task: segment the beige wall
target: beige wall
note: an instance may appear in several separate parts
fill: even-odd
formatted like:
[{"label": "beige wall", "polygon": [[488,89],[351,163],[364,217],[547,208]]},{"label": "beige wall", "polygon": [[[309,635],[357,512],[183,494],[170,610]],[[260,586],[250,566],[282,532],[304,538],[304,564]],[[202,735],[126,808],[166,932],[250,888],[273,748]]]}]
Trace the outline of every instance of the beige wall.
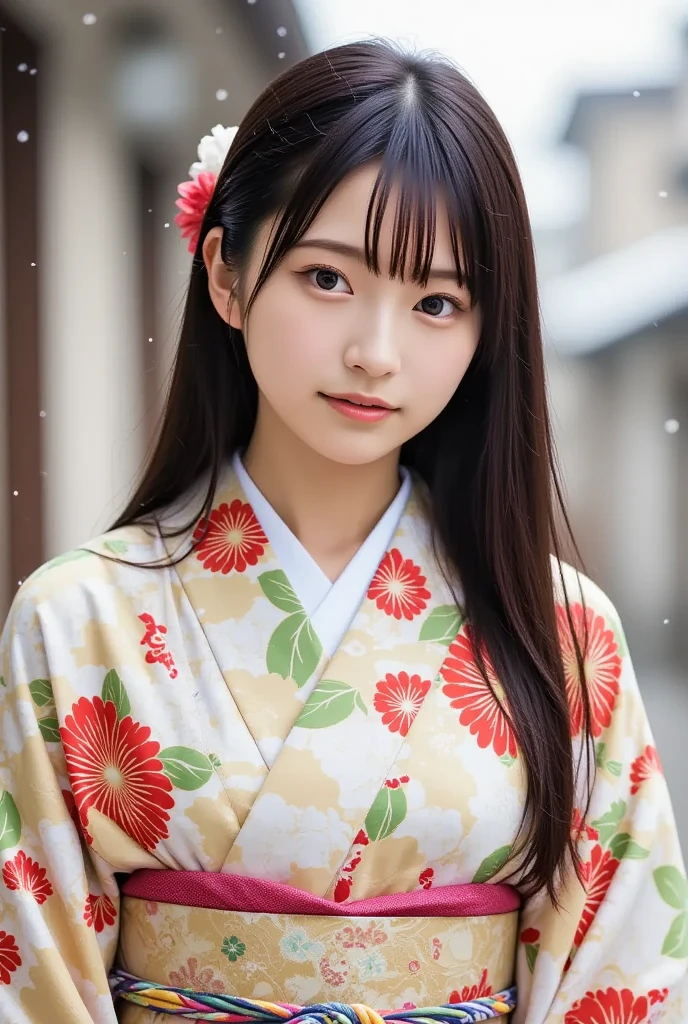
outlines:
[{"label": "beige wall", "polygon": [[[7,450],[6,414],[0,403],[0,566],[7,565],[9,536],[8,509],[11,494],[8,477]],[[6,395],[5,368],[5,355],[4,316],[0,316],[0,396]],[[0,618],[2,618],[2,610],[7,608],[11,598],[9,583],[6,573],[0,571]],[[0,309],[4,309],[4,296],[3,291],[5,275],[2,263],[3,247],[0,245]],[[0,238],[3,232],[2,215],[2,204],[0,204]],[[3,163],[0,153],[0,174],[2,174]],[[3,53],[0,49],[0,61]]]},{"label": "beige wall", "polygon": [[[105,528],[125,502],[139,473],[147,442],[145,421],[146,403],[142,366],[143,330],[140,311],[139,218],[137,151],[158,175],[158,195],[153,214],[157,246],[158,328],[154,342],[161,395],[177,338],[180,311],[191,259],[174,225],[176,185],[186,178],[200,138],[216,123],[236,124],[267,80],[261,58],[235,21],[231,6],[224,12],[211,0],[138,0],[130,4],[117,0],[99,9],[98,24],[86,28],[81,19],[87,8],[73,0],[7,0],[15,18],[44,43],[44,60],[40,69],[43,106],[41,111],[42,353],[46,544],[47,557],[75,546]],[[128,11],[154,13],[166,27],[166,36],[188,75],[178,117],[165,124],[126,123],[115,105],[115,62],[121,58],[121,37],[114,20]],[[6,487],[0,495],[0,558],[2,553]],[[0,480],[7,478],[2,467],[4,430],[0,430]],[[230,93],[223,104],[214,95],[219,87]]]}]

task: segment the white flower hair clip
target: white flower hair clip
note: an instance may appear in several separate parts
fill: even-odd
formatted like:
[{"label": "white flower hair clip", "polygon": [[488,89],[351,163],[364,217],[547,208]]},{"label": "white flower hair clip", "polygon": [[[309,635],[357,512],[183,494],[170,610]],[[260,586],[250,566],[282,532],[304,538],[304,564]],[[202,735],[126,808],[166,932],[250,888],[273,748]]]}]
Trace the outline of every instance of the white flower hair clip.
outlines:
[{"label": "white flower hair clip", "polygon": [[214,190],[216,182],[232,143],[238,131],[238,126],[230,127],[216,125],[212,130],[212,134],[203,137],[198,147],[198,160],[191,165],[189,172],[191,180],[180,184],[177,188],[181,198],[175,202],[181,211],[175,218],[175,223],[180,227],[182,236],[189,239],[189,252],[195,253],[203,220]]}]

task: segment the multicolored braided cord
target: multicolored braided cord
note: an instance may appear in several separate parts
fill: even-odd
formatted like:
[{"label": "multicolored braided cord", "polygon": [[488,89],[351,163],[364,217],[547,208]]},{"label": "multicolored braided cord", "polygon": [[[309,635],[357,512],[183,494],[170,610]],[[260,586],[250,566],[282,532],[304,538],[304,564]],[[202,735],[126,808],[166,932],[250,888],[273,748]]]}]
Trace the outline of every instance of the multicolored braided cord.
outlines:
[{"label": "multicolored braided cord", "polygon": [[111,974],[110,982],[113,998],[119,997],[152,1010],[189,1019],[223,1022],[231,1024],[383,1024],[387,1022],[403,1022],[407,1024],[456,1024],[494,1019],[511,1012],[516,1007],[516,988],[512,987],[495,995],[461,1003],[405,1009],[382,1013],[361,1004],[327,1003],[300,1006],[240,998],[228,995],[196,992],[191,990],[164,986],[142,980],[121,970],[116,970]]}]

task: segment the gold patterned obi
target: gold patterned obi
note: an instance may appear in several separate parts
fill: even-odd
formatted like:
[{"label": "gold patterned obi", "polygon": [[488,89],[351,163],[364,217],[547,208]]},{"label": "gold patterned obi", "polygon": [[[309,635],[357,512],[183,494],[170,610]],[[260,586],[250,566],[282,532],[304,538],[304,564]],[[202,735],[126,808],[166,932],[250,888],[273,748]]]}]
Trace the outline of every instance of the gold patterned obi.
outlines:
[{"label": "gold patterned obi", "polygon": [[[123,885],[120,941],[117,968],[112,977],[113,995],[124,1000],[118,1006],[121,1021],[131,1024],[159,1020],[158,1014],[227,1021],[270,1021],[301,1016],[312,1021],[318,1004],[338,1004],[342,1011],[358,1006],[365,1013],[343,1014],[348,1020],[413,1019],[415,1009],[424,1008],[422,1016],[443,1019],[439,1009],[450,1003],[456,1011],[447,1015],[452,1021],[506,1018],[515,1005],[514,968],[520,898],[515,889],[505,885],[473,884],[394,894],[342,905],[279,884],[234,875],[197,872],[139,871]],[[457,1007],[475,1007],[466,1017]],[[331,1020],[331,1009],[320,1016]]]}]

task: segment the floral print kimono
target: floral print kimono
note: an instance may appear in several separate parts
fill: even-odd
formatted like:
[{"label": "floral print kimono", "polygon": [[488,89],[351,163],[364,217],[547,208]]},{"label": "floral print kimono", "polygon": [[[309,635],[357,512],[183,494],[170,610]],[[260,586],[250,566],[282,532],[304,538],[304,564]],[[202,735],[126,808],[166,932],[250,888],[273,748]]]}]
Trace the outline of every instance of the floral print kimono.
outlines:
[{"label": "floral print kimono", "polygon": [[[343,916],[360,900],[438,897],[458,884],[497,894],[514,866],[509,858],[525,804],[525,774],[516,738],[499,703],[474,665],[470,625],[457,610],[436,565],[416,485],[405,475],[398,497],[338,581],[330,585],[235,460],[221,481],[209,521],[196,526],[197,548],[172,567],[138,567],[182,551],[190,536],[169,540],[143,525],[118,529],[38,570],[18,591],[0,646],[0,1019],[6,1023],[164,1022],[168,1016],[132,1002],[113,1001],[107,977],[115,966],[161,986],[299,1005],[328,1001],[397,1008],[484,1000],[517,983],[516,1024],[634,1024],[687,1021],[688,892],[670,802],[617,614],[607,597],[591,581],[562,565],[576,630],[588,627],[587,666],[597,767],[590,811],[572,822],[582,858],[582,884],[571,872],[557,911],[543,894],[492,914]],[[174,900],[175,881],[208,877],[244,887],[247,902],[227,911]],[[248,897],[257,882],[281,892],[341,907],[342,916],[256,911]],[[559,573],[552,563],[574,738],[581,734],[583,710]],[[185,523],[191,504],[165,515],[166,526]],[[126,889],[144,875],[150,879],[146,899]],[[495,694],[502,691],[488,663]]]}]

